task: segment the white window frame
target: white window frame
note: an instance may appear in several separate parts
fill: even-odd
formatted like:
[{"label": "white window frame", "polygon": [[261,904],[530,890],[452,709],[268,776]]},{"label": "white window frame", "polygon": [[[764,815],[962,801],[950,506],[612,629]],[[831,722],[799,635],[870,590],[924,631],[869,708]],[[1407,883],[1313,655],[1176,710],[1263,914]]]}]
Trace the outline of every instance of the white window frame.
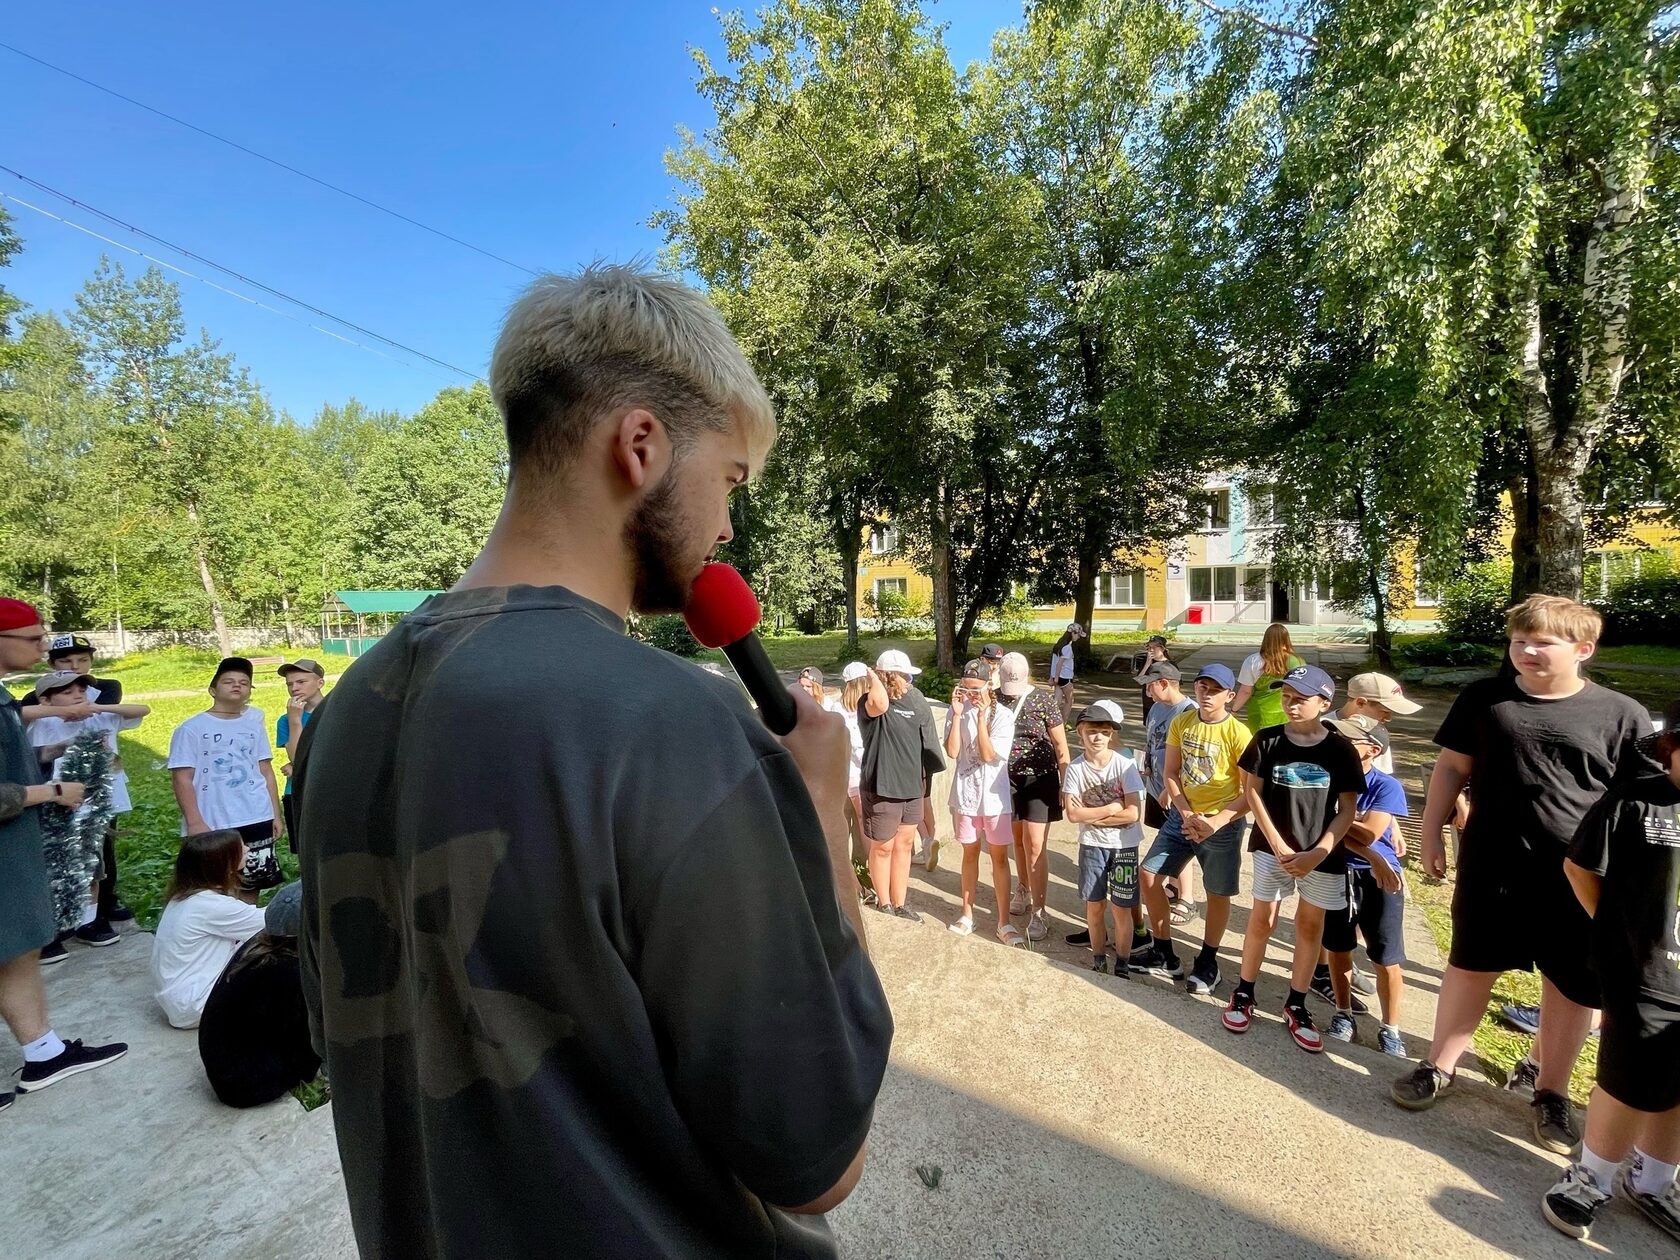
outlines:
[{"label": "white window frame", "polygon": [[890,584],[895,588],[897,593],[908,600],[908,579],[903,577],[878,577],[872,580],[872,599],[879,610],[883,586]]},{"label": "white window frame", "polygon": [[1245,487],[1245,504],[1246,522],[1248,527],[1257,529],[1274,527],[1276,523],[1276,501],[1275,488],[1269,484]]},{"label": "white window frame", "polygon": [[[1124,609],[1141,608],[1145,606],[1145,576],[1143,570],[1135,569],[1107,571],[1098,574],[1096,581],[1094,607],[1102,609]],[[1136,597],[1117,600],[1111,597],[1121,589],[1127,596]]]},{"label": "white window frame", "polygon": [[900,549],[900,533],[896,526],[888,524],[877,524],[871,528],[869,538],[869,549],[872,555],[880,555],[892,554]]},{"label": "white window frame", "polygon": [[1413,602],[1415,607],[1424,608],[1438,607],[1441,600],[1440,587],[1426,588],[1422,568],[1421,561],[1414,561],[1413,584]]},{"label": "white window frame", "polygon": [[[1195,604],[1223,604],[1234,605],[1238,603],[1242,587],[1242,581],[1239,574],[1243,566],[1233,565],[1196,565],[1190,567],[1188,577],[1189,602]],[[1220,588],[1217,574],[1221,572],[1228,572],[1232,575],[1229,597],[1219,598]],[[1195,595],[1196,579],[1201,572],[1208,575],[1208,596]]]},{"label": "white window frame", "polygon": [[[1229,531],[1231,522],[1231,491],[1229,486],[1207,487],[1202,492],[1204,504],[1204,517],[1200,532],[1209,533],[1223,533]],[[1223,498],[1223,519],[1221,522],[1218,507]]]}]

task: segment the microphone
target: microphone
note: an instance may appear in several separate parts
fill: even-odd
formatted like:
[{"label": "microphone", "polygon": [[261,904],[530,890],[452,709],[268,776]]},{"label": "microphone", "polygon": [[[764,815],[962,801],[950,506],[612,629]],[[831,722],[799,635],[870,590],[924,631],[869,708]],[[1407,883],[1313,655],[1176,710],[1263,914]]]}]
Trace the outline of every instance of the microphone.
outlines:
[{"label": "microphone", "polygon": [[693,586],[683,616],[692,635],[702,646],[721,649],[758,707],[766,728],[778,735],[788,734],[796,725],[797,711],[794,699],[780,679],[755,632],[762,613],[755,595],[737,570],[728,564],[714,562],[705,566]]}]

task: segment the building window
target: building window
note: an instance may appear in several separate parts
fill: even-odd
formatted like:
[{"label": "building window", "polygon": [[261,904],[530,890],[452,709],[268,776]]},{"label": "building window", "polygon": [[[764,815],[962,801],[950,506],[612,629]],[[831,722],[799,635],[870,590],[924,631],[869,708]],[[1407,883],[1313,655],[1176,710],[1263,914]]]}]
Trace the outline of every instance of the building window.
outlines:
[{"label": "building window", "polygon": [[1133,570],[1099,574],[1096,581],[1095,606],[1099,608],[1136,608],[1144,606],[1144,575],[1142,570]]},{"label": "building window", "polygon": [[1245,495],[1247,524],[1253,528],[1269,527],[1275,524],[1275,501],[1273,488],[1269,486],[1255,486],[1247,489]]},{"label": "building window", "polygon": [[1262,568],[1245,568],[1243,572],[1243,600],[1251,604],[1267,602],[1269,595],[1269,570]]},{"label": "building window", "polygon": [[1235,602],[1237,589],[1237,568],[1233,566],[1199,566],[1190,568],[1189,579],[1190,598],[1192,602]]},{"label": "building window", "polygon": [[872,554],[880,555],[895,552],[899,549],[900,537],[898,528],[888,525],[876,525],[871,528],[869,539],[869,548]]},{"label": "building window", "polygon": [[1440,589],[1437,584],[1426,582],[1420,562],[1414,562],[1414,607],[1437,607],[1441,601]]},{"label": "building window", "polygon": [[873,598],[878,608],[884,596],[889,599],[895,596],[901,600],[907,598],[907,578],[875,578],[872,586]]},{"label": "building window", "polygon": [[1204,510],[1201,527],[1205,531],[1217,532],[1229,530],[1230,525],[1230,491],[1227,486],[1206,491],[1202,495]]}]

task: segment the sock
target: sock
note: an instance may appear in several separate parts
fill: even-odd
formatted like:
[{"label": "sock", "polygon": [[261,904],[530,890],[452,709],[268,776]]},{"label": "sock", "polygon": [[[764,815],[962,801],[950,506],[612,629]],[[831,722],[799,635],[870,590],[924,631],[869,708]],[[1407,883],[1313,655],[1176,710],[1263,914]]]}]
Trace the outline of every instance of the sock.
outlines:
[{"label": "sock", "polygon": [[1578,1163],[1589,1171],[1598,1187],[1607,1194],[1612,1192],[1615,1177],[1619,1167],[1619,1162],[1605,1159],[1594,1152],[1583,1142]]},{"label": "sock", "polygon": [[86,926],[92,923],[97,916],[97,903],[91,902],[85,906],[79,926]]},{"label": "sock", "polygon": [[1254,982],[1246,979],[1240,978],[1235,988],[1233,996],[1240,994],[1252,999],[1254,996]]},{"label": "sock", "polygon": [[1400,1029],[1398,1025],[1390,1024],[1384,1024],[1381,1026],[1383,1031],[1396,1036],[1400,1036]]},{"label": "sock", "polygon": [[1292,988],[1289,992],[1285,1003],[1286,1007],[1304,1008],[1306,995],[1305,991],[1299,991]]},{"label": "sock", "polygon": [[1160,954],[1163,960],[1176,960],[1176,952],[1171,938],[1155,936],[1153,940],[1153,944]]},{"label": "sock", "polygon": [[1216,962],[1217,958],[1217,951],[1215,946],[1204,942],[1198,953],[1197,960],[1198,964],[1209,962]]},{"label": "sock", "polygon": [[1328,979],[1330,976],[1330,970],[1327,963],[1320,963],[1315,966],[1313,977],[1314,981],[1321,979]]},{"label": "sock", "polygon": [[1641,1194],[1650,1195],[1659,1195],[1675,1180],[1680,1169],[1676,1164],[1662,1162],[1636,1148],[1639,1158],[1638,1173],[1632,1180],[1633,1188]]},{"label": "sock", "polygon": [[1343,1008],[1337,1007],[1335,1014],[1345,1016],[1351,1020],[1353,1016],[1353,1012],[1351,1008]]},{"label": "sock", "polygon": [[1149,930],[1145,927],[1141,925],[1134,925],[1132,936],[1134,945],[1146,944],[1151,942],[1153,939]]},{"label": "sock", "polygon": [[64,1044],[50,1028],[43,1036],[23,1046],[22,1051],[26,1062],[43,1062],[55,1058],[65,1050]]}]

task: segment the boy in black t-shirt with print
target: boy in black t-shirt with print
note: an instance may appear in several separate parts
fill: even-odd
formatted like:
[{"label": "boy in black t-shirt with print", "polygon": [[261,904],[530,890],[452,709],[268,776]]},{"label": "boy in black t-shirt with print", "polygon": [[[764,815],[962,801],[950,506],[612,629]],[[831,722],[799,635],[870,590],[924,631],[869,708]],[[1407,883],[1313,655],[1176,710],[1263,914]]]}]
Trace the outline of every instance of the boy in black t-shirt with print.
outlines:
[{"label": "boy in black t-shirt with print", "polygon": [[1536,1143],[1564,1155],[1581,1139],[1579,1125],[1567,1095],[1568,1081],[1601,996],[1587,951],[1591,923],[1564,874],[1563,858],[1585,815],[1619,776],[1650,764],[1637,747],[1650,728],[1646,712],[1628,697],[1584,680],[1579,668],[1594,652],[1603,621],[1594,610],[1558,596],[1533,595],[1508,614],[1510,676],[1473,682],[1460,693],[1435,737],[1442,751],[1432,776],[1420,830],[1422,866],[1427,874],[1443,879],[1447,871],[1442,829],[1467,781],[1475,801],[1458,847],[1449,964],[1442,977],[1430,1056],[1391,1086],[1392,1100],[1407,1110],[1425,1110],[1451,1087],[1459,1058],[1468,1048],[1497,978],[1508,970],[1539,970],[1542,979],[1538,1077],[1533,1102]]},{"label": "boy in black t-shirt with print", "polygon": [[1291,670],[1278,682],[1288,722],[1258,731],[1239,760],[1245,797],[1254,819],[1248,847],[1253,855],[1253,904],[1244,941],[1240,978],[1221,1020],[1232,1033],[1246,1033],[1253,1019],[1254,988],[1283,900],[1298,891],[1290,989],[1282,1015],[1295,1044],[1310,1053],[1321,1053],[1324,1041],[1306,1008],[1306,996],[1319,955],[1327,914],[1347,911],[1345,834],[1354,821],[1365,778],[1359,754],[1345,737],[1321,722],[1334,696],[1334,683],[1320,667],[1302,665]]},{"label": "boy in black t-shirt with print", "polygon": [[1579,1158],[1543,1198],[1542,1211],[1549,1223],[1571,1236],[1585,1239],[1597,1212],[1618,1189],[1657,1226],[1680,1240],[1680,1188],[1675,1185],[1680,1156],[1680,700],[1665,713],[1664,731],[1647,743],[1663,772],[1626,780],[1606,794],[1584,819],[1565,860],[1564,872],[1592,919],[1592,963],[1603,989],[1603,1020],[1596,1081]]}]

